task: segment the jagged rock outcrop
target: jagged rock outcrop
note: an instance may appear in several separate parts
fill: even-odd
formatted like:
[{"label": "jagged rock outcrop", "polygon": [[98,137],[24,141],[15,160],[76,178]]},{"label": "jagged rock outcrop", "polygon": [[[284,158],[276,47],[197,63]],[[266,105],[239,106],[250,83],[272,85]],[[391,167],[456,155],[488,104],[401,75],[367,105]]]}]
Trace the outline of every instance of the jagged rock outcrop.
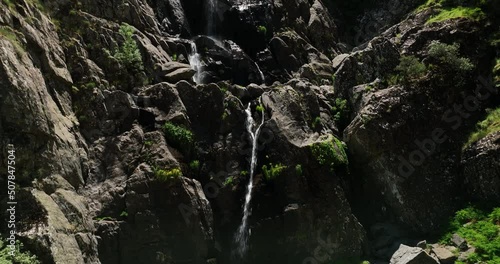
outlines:
[{"label": "jagged rock outcrop", "polygon": [[[468,199],[493,203],[499,200],[498,132],[462,149],[464,141],[485,108],[493,104],[493,96],[461,120],[455,106],[474,94],[473,88],[491,71],[488,55],[494,54],[482,36],[492,33],[468,18],[429,24],[433,9],[410,13],[403,21],[396,23],[419,3],[415,1],[380,3],[357,22],[364,38],[343,31],[342,3],[334,1],[227,1],[141,0],[109,1],[0,1],[0,150],[10,143],[16,146],[17,182],[19,186],[19,239],[44,263],[220,263],[237,263],[232,257],[234,231],[240,223],[252,147],[245,124],[248,105],[256,120],[266,119],[258,143],[258,159],[249,228],[251,232],[246,263],[325,263],[373,257],[387,261],[400,243],[414,242],[400,225],[420,234],[436,231],[453,210]],[[426,63],[429,59],[428,46],[432,40],[461,43],[461,52],[475,67],[463,83],[449,84],[456,76],[438,77],[431,72],[415,82],[388,83],[402,55],[414,55]],[[400,246],[391,263],[437,263],[421,249]],[[191,69],[194,45],[203,67]],[[196,84],[192,77],[199,73],[204,84]],[[371,32],[370,19],[380,21]],[[350,44],[361,44],[351,51]],[[0,160],[6,161],[3,151]]]},{"label": "jagged rock outcrop", "polygon": [[423,249],[416,247],[410,247],[402,244],[392,257],[390,261],[391,264],[412,264],[410,263],[417,264],[438,264],[439,262],[435,259],[428,255]]},{"label": "jagged rock outcrop", "polygon": [[500,200],[500,162],[499,158],[500,144],[500,133],[497,132],[487,136],[465,149],[462,154],[463,174],[465,184],[466,184],[468,193],[474,200],[487,203],[494,203]]}]

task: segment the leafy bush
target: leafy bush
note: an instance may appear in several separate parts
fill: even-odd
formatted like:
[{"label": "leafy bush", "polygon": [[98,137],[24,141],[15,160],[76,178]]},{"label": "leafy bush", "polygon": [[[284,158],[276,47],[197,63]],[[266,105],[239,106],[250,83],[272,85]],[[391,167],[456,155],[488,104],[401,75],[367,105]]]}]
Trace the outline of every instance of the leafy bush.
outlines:
[{"label": "leafy bush", "polygon": [[123,36],[124,40],[123,44],[117,49],[113,52],[113,57],[126,67],[128,69],[134,72],[138,72],[144,69],[141,55],[137,45],[133,37],[134,31],[135,31],[133,27],[125,23],[120,26],[119,33]]},{"label": "leafy bush", "polygon": [[163,127],[163,131],[168,142],[172,144],[174,147],[179,148],[185,153],[190,153],[191,149],[194,142],[194,138],[193,133],[189,130],[181,126],[176,125],[170,122],[166,122]]},{"label": "leafy bush", "polygon": [[334,120],[341,123],[347,119],[348,113],[347,100],[345,99],[337,98],[334,105],[331,109],[331,111],[334,116],[333,115]]},{"label": "leafy bush", "polygon": [[256,107],[256,111],[261,112],[261,113],[264,112],[264,108],[263,105],[259,104],[261,105],[257,105]]},{"label": "leafy bush", "polygon": [[466,147],[476,142],[490,134],[500,131],[500,108],[498,108],[494,110],[490,110],[485,120],[478,122],[476,126],[476,131],[471,134],[465,146]]},{"label": "leafy bush", "polygon": [[246,177],[244,176],[248,176],[248,171],[244,170],[240,172],[240,175]]},{"label": "leafy bush", "polygon": [[261,25],[257,27],[257,31],[262,34],[265,35],[267,35],[267,28],[265,26]]},{"label": "leafy bush", "polygon": [[450,223],[450,231],[443,237],[443,242],[449,243],[450,241],[451,234],[456,233],[468,241],[468,243],[476,248],[476,253],[470,255],[467,260],[467,263],[476,263],[484,261],[490,263],[498,263],[500,252],[500,224],[498,220],[500,216],[500,208],[496,208],[489,214],[486,213],[474,207],[469,207],[457,212]]},{"label": "leafy bush", "polygon": [[401,56],[399,65],[394,69],[400,73],[397,76],[397,81],[408,82],[420,79],[426,74],[427,70],[425,64],[421,62],[414,56]]},{"label": "leafy bush", "polygon": [[321,126],[321,119],[318,115],[318,117],[315,117],[311,125],[313,129],[316,129],[320,124]]},{"label": "leafy bush", "polygon": [[155,177],[159,180],[165,182],[177,179],[183,176],[182,172],[179,168],[175,168],[167,170],[155,168],[154,171]]},{"label": "leafy bush", "polygon": [[270,163],[268,167],[268,165],[263,165],[262,168],[263,173],[267,181],[273,180],[279,176],[281,175],[281,174],[287,167],[282,164],[275,164]]},{"label": "leafy bush", "polygon": [[[472,70],[474,66],[469,59],[464,57],[460,57],[459,53],[460,45],[456,43],[452,44],[446,44],[435,40],[430,43],[428,53],[431,63],[432,72],[436,74],[439,80],[446,84],[450,84],[450,77],[455,84],[462,84],[466,78],[466,74]],[[435,63],[438,66],[434,66]]]},{"label": "leafy bush", "polygon": [[226,178],[223,184],[223,186],[226,186],[233,185],[234,181],[234,180],[233,176],[230,176]]},{"label": "leafy bush", "polygon": [[435,40],[430,43],[428,53],[430,57],[438,61],[440,64],[447,65],[454,70],[461,72],[465,72],[469,71],[473,69],[473,65],[468,58],[460,57],[459,54],[460,45],[456,43],[452,44],[448,44],[442,43],[436,40]]},{"label": "leafy bush", "polygon": [[320,165],[329,166],[331,170],[338,166],[343,165],[347,165],[348,163],[347,155],[345,151],[345,148],[341,141],[332,135],[331,138],[325,141],[313,144],[311,147],[312,154]]},{"label": "leafy bush", "polygon": [[0,264],[38,264],[42,263],[37,259],[37,257],[29,252],[24,250],[23,245],[20,241],[16,241],[15,252],[14,256],[10,256],[10,249],[7,244],[4,240],[0,240]]},{"label": "leafy bush", "polygon": [[191,161],[189,165],[190,169],[194,171],[198,171],[200,166],[200,161],[198,160],[194,160],[192,161]]}]

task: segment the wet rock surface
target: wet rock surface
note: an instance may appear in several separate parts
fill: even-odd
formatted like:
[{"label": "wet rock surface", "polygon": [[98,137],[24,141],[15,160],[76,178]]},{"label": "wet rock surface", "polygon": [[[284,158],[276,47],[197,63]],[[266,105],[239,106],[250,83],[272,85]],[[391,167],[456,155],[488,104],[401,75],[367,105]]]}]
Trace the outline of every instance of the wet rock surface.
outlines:
[{"label": "wet rock surface", "polygon": [[[356,24],[363,34],[358,42],[343,29],[348,16],[341,3],[320,1],[260,1],[244,4],[240,1],[126,1],[42,1],[41,7],[30,1],[0,2],[0,149],[15,144],[20,203],[19,240],[44,263],[233,263],[234,233],[240,222],[248,174],[251,145],[245,126],[245,110],[249,103],[255,119],[265,118],[258,144],[258,159],[250,224],[250,250],[244,263],[325,263],[369,258],[392,263],[450,263],[455,259],[449,248],[432,248],[432,253],[415,246],[426,234],[434,234],[458,207],[472,200],[493,204],[500,200],[499,132],[493,133],[464,148],[464,142],[486,108],[498,105],[495,93],[466,116],[455,110],[485,78],[494,51],[484,37],[492,31],[464,18],[429,24],[425,22],[434,14],[428,10],[410,13],[418,3],[390,1],[368,10]],[[429,60],[428,45],[434,40],[461,43],[461,54],[469,58],[474,67],[464,84],[449,83],[454,74],[439,78],[430,73],[415,83],[387,83],[402,55],[413,54],[425,61]],[[458,237],[452,237],[462,259],[475,250]],[[194,43],[201,58],[201,72],[189,65]],[[375,31],[363,33],[373,19],[382,22],[374,26]],[[199,73],[203,84],[194,82],[193,76]],[[0,201],[8,198],[2,192]],[[3,151],[0,160],[7,160]]]}]

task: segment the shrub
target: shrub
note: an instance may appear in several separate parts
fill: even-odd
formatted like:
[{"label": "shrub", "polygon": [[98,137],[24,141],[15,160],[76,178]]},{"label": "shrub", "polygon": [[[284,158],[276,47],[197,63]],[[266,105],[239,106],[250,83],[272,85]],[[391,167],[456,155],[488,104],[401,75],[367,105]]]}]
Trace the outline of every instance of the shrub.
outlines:
[{"label": "shrub", "polygon": [[172,144],[174,147],[179,148],[185,153],[190,153],[191,149],[194,142],[194,138],[193,133],[189,130],[181,126],[176,125],[170,122],[166,122],[163,127],[163,131],[168,142]]},{"label": "shrub", "polygon": [[263,105],[260,104],[256,106],[256,111],[261,112],[261,113],[264,112],[264,108]]},{"label": "shrub", "polygon": [[191,161],[189,165],[190,169],[194,171],[198,171],[200,167],[200,161],[198,160],[194,160],[192,161]]},{"label": "shrub", "polygon": [[331,111],[334,116],[333,116],[335,121],[340,122],[346,121],[348,113],[347,100],[339,98],[337,98],[334,105],[331,109]]},{"label": "shrub", "polygon": [[331,138],[325,141],[313,144],[311,147],[312,153],[316,160],[321,165],[329,166],[331,170],[338,166],[343,165],[347,165],[348,161],[344,146],[340,140],[333,136]]},{"label": "shrub", "polygon": [[182,176],[182,172],[179,168],[175,168],[167,170],[159,169],[155,168],[154,171],[155,177],[159,180],[164,182],[168,182],[168,181],[177,179],[181,177]]},{"label": "shrub", "polygon": [[473,65],[468,58],[460,57],[459,54],[460,45],[456,43],[452,44],[448,44],[442,43],[436,40],[435,40],[430,43],[428,53],[430,57],[436,60],[441,64],[447,65],[456,71],[465,72],[469,71],[473,69]]},{"label": "shrub", "polygon": [[248,171],[244,170],[240,172],[240,175],[246,177],[244,176],[248,176]]},{"label": "shrub", "polygon": [[446,44],[435,40],[430,43],[428,53],[431,63],[435,63],[439,66],[435,67],[432,67],[433,70],[444,83],[449,84],[450,82],[449,78],[452,78],[452,81],[458,84],[462,84],[466,78],[465,74],[471,71],[475,67],[468,58],[460,57],[459,54],[460,45],[456,43],[452,44]]},{"label": "shrub", "polygon": [[464,147],[465,147],[469,146],[475,142],[476,142],[490,134],[500,131],[500,108],[498,108],[494,110],[490,110],[485,120],[478,122],[476,126],[476,131],[471,134],[467,142]]},{"label": "shrub", "polygon": [[443,241],[449,244],[450,240],[451,234],[456,233],[468,241],[468,243],[476,248],[476,252],[468,256],[467,263],[476,263],[480,262],[497,263],[500,252],[500,226],[498,222],[498,218],[500,215],[500,208],[494,208],[490,214],[488,214],[474,207],[469,207],[457,212],[452,220],[451,219],[449,233],[445,234]]},{"label": "shrub", "polygon": [[137,45],[134,39],[133,40],[134,28],[126,23],[123,23],[120,27],[119,31],[120,35],[124,38],[124,41],[120,47],[114,51],[113,57],[126,67],[128,69],[134,72],[138,72],[144,69],[141,55]]},{"label": "shrub", "polygon": [[267,28],[265,26],[261,25],[257,27],[257,31],[262,34],[265,35],[267,35]]},{"label": "shrub", "polygon": [[425,75],[427,71],[426,65],[421,62],[414,56],[401,56],[399,65],[394,69],[400,73],[397,77],[398,81],[408,82],[413,81],[419,79]]},{"label": "shrub", "polygon": [[10,249],[11,248],[7,247],[7,243],[4,240],[0,240],[0,263],[3,264],[15,263],[16,264],[39,264],[41,263],[37,258],[36,256],[32,254],[28,251],[24,250],[24,246],[21,242],[16,240],[15,251],[14,257],[10,255]]},{"label": "shrub", "polygon": [[315,118],[314,119],[311,125],[313,129],[316,129],[320,124],[321,126],[321,119],[319,116]]},{"label": "shrub", "polygon": [[226,186],[233,185],[234,181],[234,180],[233,176],[230,176],[226,178],[223,184],[223,186]]},{"label": "shrub", "polygon": [[279,176],[281,175],[281,174],[287,167],[281,164],[275,164],[270,163],[269,165],[263,165],[262,168],[263,173],[265,178],[269,181],[273,180]]},{"label": "shrub", "polygon": [[120,217],[125,218],[129,217],[128,216],[128,212],[124,211],[123,210],[120,214]]}]

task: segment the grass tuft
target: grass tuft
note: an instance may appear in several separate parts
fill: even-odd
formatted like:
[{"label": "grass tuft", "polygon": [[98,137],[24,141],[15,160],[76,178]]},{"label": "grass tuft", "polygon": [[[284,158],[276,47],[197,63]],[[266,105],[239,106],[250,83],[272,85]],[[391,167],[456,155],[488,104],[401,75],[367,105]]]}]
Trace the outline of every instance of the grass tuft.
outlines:
[{"label": "grass tuft", "polygon": [[464,7],[460,6],[458,7],[449,9],[445,9],[441,10],[438,14],[430,18],[426,23],[429,24],[448,20],[458,18],[466,18],[470,20],[476,21],[480,21],[486,18],[485,14],[480,8],[476,7],[475,8],[469,7]]},{"label": "grass tuft", "polygon": [[476,131],[471,134],[465,146],[465,148],[485,137],[490,134],[500,131],[500,108],[497,108],[497,109],[489,111],[489,112],[485,120],[479,122],[476,126]]}]

